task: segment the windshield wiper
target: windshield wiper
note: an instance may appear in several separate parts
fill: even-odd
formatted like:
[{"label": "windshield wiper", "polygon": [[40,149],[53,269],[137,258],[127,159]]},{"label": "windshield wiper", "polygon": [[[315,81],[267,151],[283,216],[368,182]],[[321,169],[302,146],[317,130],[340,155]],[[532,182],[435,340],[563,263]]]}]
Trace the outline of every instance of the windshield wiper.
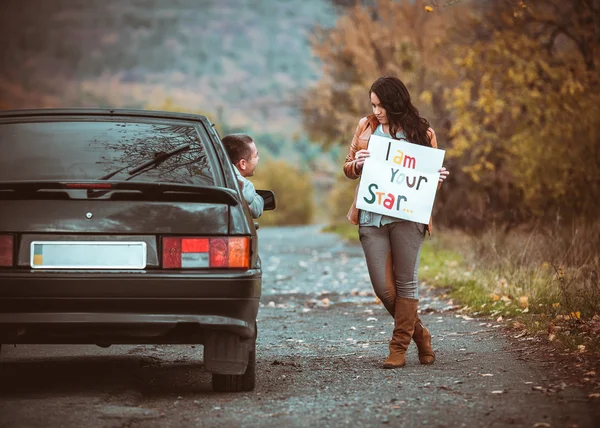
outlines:
[{"label": "windshield wiper", "polygon": [[[190,149],[191,145],[187,143],[176,147],[168,152],[159,152],[154,158],[135,167],[127,172],[130,176],[125,180],[129,180],[146,171],[157,167],[168,159],[182,152]],[[124,167],[109,173],[101,177],[97,178],[97,180],[108,180],[117,174],[128,168],[128,166]]]}]

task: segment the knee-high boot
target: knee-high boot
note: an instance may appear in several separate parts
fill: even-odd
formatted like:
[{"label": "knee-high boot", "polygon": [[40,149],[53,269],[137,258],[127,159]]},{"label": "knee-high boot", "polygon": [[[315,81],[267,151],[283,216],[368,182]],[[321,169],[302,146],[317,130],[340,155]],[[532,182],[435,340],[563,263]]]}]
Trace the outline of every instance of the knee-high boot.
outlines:
[{"label": "knee-high boot", "polygon": [[422,323],[420,319],[417,314],[416,320],[415,327],[413,335],[413,339],[417,345],[419,358],[421,364],[427,365],[432,364],[435,360],[435,355],[432,348],[431,341],[431,335],[429,331]]},{"label": "knee-high boot", "polygon": [[389,343],[389,356],[382,367],[386,368],[399,368],[405,366],[405,355],[414,333],[417,314],[418,299],[413,299],[400,297],[396,299],[394,315],[394,327],[392,339]]}]

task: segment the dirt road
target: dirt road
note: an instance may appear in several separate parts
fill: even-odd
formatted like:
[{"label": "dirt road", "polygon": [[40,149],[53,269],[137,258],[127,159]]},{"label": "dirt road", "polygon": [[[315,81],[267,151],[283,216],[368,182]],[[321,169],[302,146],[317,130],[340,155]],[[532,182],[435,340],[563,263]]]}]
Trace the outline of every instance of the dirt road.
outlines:
[{"label": "dirt road", "polygon": [[202,367],[201,346],[115,346],[105,349],[92,346],[4,346],[0,360],[0,427],[289,427],[384,426],[413,427],[594,427],[600,419],[598,401],[589,400],[584,392],[564,381],[551,365],[524,357],[513,341],[507,340],[497,323],[482,319],[471,319],[455,311],[422,287],[422,318],[432,331],[437,360],[433,366],[419,366],[415,347],[410,350],[406,367],[398,370],[382,370],[393,321],[372,296],[361,247],[345,245],[336,235],[319,233],[317,226],[290,228],[266,228],[258,230],[265,275],[257,348],[258,378],[255,392],[228,394],[211,392],[210,376]]}]

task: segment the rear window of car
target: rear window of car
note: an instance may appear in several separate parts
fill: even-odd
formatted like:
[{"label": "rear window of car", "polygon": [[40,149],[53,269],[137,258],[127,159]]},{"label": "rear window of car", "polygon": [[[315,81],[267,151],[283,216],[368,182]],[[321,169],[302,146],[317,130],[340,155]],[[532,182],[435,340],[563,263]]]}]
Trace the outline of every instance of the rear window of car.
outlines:
[{"label": "rear window of car", "polygon": [[[99,179],[119,170],[110,180],[124,181],[164,182],[199,185],[214,185],[214,175],[209,156],[196,128],[188,125],[168,123],[127,122],[118,120],[113,122],[99,121],[82,121],[36,122],[0,124],[0,181],[43,180]],[[139,173],[129,174],[134,168],[167,153],[175,151],[187,144],[191,146],[168,158],[154,168],[146,168]]]}]

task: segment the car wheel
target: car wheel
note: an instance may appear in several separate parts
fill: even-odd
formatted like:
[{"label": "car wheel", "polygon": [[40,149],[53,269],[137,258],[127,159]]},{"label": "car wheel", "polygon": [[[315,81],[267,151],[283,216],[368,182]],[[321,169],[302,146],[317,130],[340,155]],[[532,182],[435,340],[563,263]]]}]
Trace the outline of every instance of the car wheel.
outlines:
[{"label": "car wheel", "polygon": [[250,391],[254,390],[256,381],[256,354],[255,343],[250,352],[246,371],[241,375],[234,375],[212,374],[212,387],[215,392],[235,392]]}]

